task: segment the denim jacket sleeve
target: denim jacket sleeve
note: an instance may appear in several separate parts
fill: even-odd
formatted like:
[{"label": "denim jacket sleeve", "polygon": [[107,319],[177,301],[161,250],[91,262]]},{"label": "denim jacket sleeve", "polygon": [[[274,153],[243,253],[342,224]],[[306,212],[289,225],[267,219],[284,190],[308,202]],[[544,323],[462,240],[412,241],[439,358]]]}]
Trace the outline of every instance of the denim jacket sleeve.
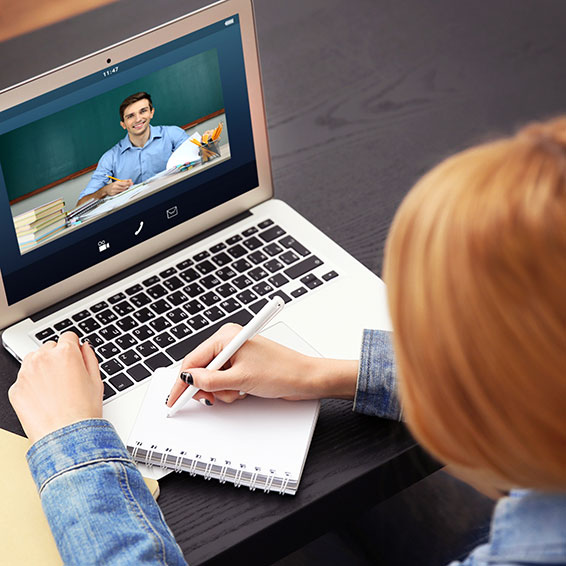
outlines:
[{"label": "denim jacket sleeve", "polygon": [[354,410],[366,414],[401,421],[402,411],[397,392],[397,375],[393,347],[391,337],[391,332],[378,330],[364,330],[361,351],[357,382],[356,394],[354,401]]},{"label": "denim jacket sleeve", "polygon": [[75,423],[53,432],[33,444],[27,455],[28,464],[39,492],[43,508],[64,564],[102,564],[116,566],[129,564],[146,565],[186,565],[183,555],[165,521],[163,515],[113,427],[107,420],[93,419]]}]

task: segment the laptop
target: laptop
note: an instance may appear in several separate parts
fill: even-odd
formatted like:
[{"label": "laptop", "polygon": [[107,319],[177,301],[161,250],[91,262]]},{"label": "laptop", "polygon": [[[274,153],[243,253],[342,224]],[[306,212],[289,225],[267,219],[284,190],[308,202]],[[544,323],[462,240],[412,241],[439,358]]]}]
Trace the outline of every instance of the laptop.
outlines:
[{"label": "laptop", "polygon": [[69,329],[94,345],[104,382],[104,413],[126,441],[153,371],[161,367],[178,364],[188,352],[228,321],[244,324],[276,293],[288,304],[278,319],[324,357],[358,358],[363,328],[390,328],[383,282],[293,209],[274,196],[252,0],[224,0],[0,92],[0,211],[3,236],[0,251],[0,324],[3,346],[18,360]]}]

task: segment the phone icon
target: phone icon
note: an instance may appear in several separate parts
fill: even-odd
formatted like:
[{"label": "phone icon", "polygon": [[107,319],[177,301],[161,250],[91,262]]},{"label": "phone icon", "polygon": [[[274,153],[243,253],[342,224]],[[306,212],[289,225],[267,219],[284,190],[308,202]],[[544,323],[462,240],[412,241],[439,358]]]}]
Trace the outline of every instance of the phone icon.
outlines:
[{"label": "phone icon", "polygon": [[133,234],[137,236],[140,233],[143,227],[144,223],[143,221],[140,221],[140,222],[138,229]]}]

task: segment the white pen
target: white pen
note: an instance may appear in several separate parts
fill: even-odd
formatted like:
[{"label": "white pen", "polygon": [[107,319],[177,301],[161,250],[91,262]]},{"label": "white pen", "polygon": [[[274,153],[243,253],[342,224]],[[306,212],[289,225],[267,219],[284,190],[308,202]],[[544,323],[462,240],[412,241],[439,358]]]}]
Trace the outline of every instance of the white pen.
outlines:
[{"label": "white pen", "polygon": [[[217,370],[223,367],[228,360],[242,347],[244,343],[252,338],[259,332],[283,309],[285,302],[281,297],[275,296],[258,312],[206,367],[209,370]],[[172,417],[200,390],[193,385],[189,385],[175,402],[173,406],[168,409],[167,417]]]}]

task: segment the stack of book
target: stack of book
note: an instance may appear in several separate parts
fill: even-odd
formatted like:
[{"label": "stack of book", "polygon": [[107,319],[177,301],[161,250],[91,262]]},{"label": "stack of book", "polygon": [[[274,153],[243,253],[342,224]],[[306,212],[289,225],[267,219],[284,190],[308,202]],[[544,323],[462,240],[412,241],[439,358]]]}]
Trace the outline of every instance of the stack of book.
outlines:
[{"label": "stack of book", "polygon": [[61,231],[65,228],[65,215],[64,208],[65,204],[62,199],[58,199],[21,214],[14,217],[14,221],[18,242],[21,250],[25,251],[45,241]]}]

